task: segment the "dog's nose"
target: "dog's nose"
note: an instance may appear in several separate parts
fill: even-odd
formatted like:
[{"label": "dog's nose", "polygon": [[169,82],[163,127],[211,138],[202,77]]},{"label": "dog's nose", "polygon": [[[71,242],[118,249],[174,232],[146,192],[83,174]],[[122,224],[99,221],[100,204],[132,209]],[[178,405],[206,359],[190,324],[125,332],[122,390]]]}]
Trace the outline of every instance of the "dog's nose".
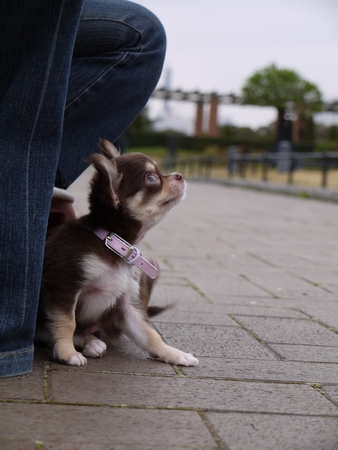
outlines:
[{"label": "dog's nose", "polygon": [[183,176],[179,173],[175,173],[175,179],[179,181],[183,180]]}]

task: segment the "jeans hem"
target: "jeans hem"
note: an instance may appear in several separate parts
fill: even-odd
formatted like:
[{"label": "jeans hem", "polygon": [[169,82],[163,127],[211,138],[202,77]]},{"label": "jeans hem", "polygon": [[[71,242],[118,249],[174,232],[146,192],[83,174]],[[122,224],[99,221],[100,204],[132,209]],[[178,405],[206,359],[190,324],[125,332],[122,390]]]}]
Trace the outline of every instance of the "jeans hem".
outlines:
[{"label": "jeans hem", "polygon": [[33,370],[33,366],[34,348],[30,348],[19,351],[11,352],[7,352],[0,354],[0,378],[15,376],[26,374]]}]

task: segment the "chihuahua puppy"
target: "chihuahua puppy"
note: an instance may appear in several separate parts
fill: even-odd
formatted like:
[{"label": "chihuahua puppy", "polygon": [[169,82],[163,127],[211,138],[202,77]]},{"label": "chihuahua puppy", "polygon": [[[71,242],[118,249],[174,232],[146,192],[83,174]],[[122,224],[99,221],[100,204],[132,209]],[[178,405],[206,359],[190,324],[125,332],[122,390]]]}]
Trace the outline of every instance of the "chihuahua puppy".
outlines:
[{"label": "chihuahua puppy", "polygon": [[[39,317],[37,327],[36,340],[53,346],[53,357],[63,363],[80,366],[86,364],[86,357],[98,358],[104,354],[108,344],[114,344],[119,336],[123,333],[154,358],[178,365],[198,365],[198,359],[166,344],[147,318],[159,312],[155,307],[147,308],[153,279],[157,276],[158,268],[146,260],[136,247],[149,229],[156,225],[170,209],[184,198],[187,185],[180,173],[162,174],[155,162],[143,154],[133,153],[121,155],[109,141],[100,141],[101,153],[92,154],[89,160],[97,171],[91,181],[89,200],[89,214],[77,219],[68,219],[53,231],[46,244]],[[141,278],[139,269],[144,272]],[[140,293],[140,286],[145,288]]]}]

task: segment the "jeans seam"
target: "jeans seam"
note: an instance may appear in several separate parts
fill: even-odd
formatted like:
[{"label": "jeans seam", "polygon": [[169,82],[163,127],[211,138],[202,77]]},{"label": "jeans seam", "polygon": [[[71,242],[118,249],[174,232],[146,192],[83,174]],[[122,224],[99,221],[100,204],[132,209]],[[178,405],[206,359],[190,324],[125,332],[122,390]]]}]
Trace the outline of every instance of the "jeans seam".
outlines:
[{"label": "jeans seam", "polygon": [[130,24],[120,20],[115,20],[103,18],[90,18],[86,17],[88,18],[81,19],[81,22],[94,21],[104,21],[109,22],[122,24],[138,33],[143,41],[144,38],[143,33],[139,30]]},{"label": "jeans seam", "polygon": [[31,348],[23,350],[22,350],[11,352],[0,353],[0,358],[5,358],[17,355],[19,355],[33,352],[34,351],[34,347],[31,347]]},{"label": "jeans seam", "polygon": [[126,51],[120,59],[113,64],[111,65],[103,72],[89,85],[80,93],[75,97],[67,104],[66,105],[65,112],[65,116],[67,116],[67,108],[71,107],[75,102],[76,102],[86,93],[98,82],[113,68],[115,67],[123,61],[130,54],[135,53],[139,54],[141,52],[141,48],[139,47],[137,52]]}]

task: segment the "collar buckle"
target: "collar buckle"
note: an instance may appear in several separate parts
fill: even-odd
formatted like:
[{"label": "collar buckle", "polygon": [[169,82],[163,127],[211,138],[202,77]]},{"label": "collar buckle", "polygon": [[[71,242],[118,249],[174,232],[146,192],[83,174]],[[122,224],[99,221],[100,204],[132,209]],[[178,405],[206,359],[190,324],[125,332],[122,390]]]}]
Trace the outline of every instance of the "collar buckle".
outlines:
[{"label": "collar buckle", "polygon": [[130,244],[114,232],[109,232],[101,227],[97,227],[90,230],[98,237],[102,240],[107,248],[112,251],[122,259],[129,265],[134,265],[147,274],[150,278],[154,279],[158,277],[159,272],[157,267],[156,267],[144,258],[138,248]]}]

